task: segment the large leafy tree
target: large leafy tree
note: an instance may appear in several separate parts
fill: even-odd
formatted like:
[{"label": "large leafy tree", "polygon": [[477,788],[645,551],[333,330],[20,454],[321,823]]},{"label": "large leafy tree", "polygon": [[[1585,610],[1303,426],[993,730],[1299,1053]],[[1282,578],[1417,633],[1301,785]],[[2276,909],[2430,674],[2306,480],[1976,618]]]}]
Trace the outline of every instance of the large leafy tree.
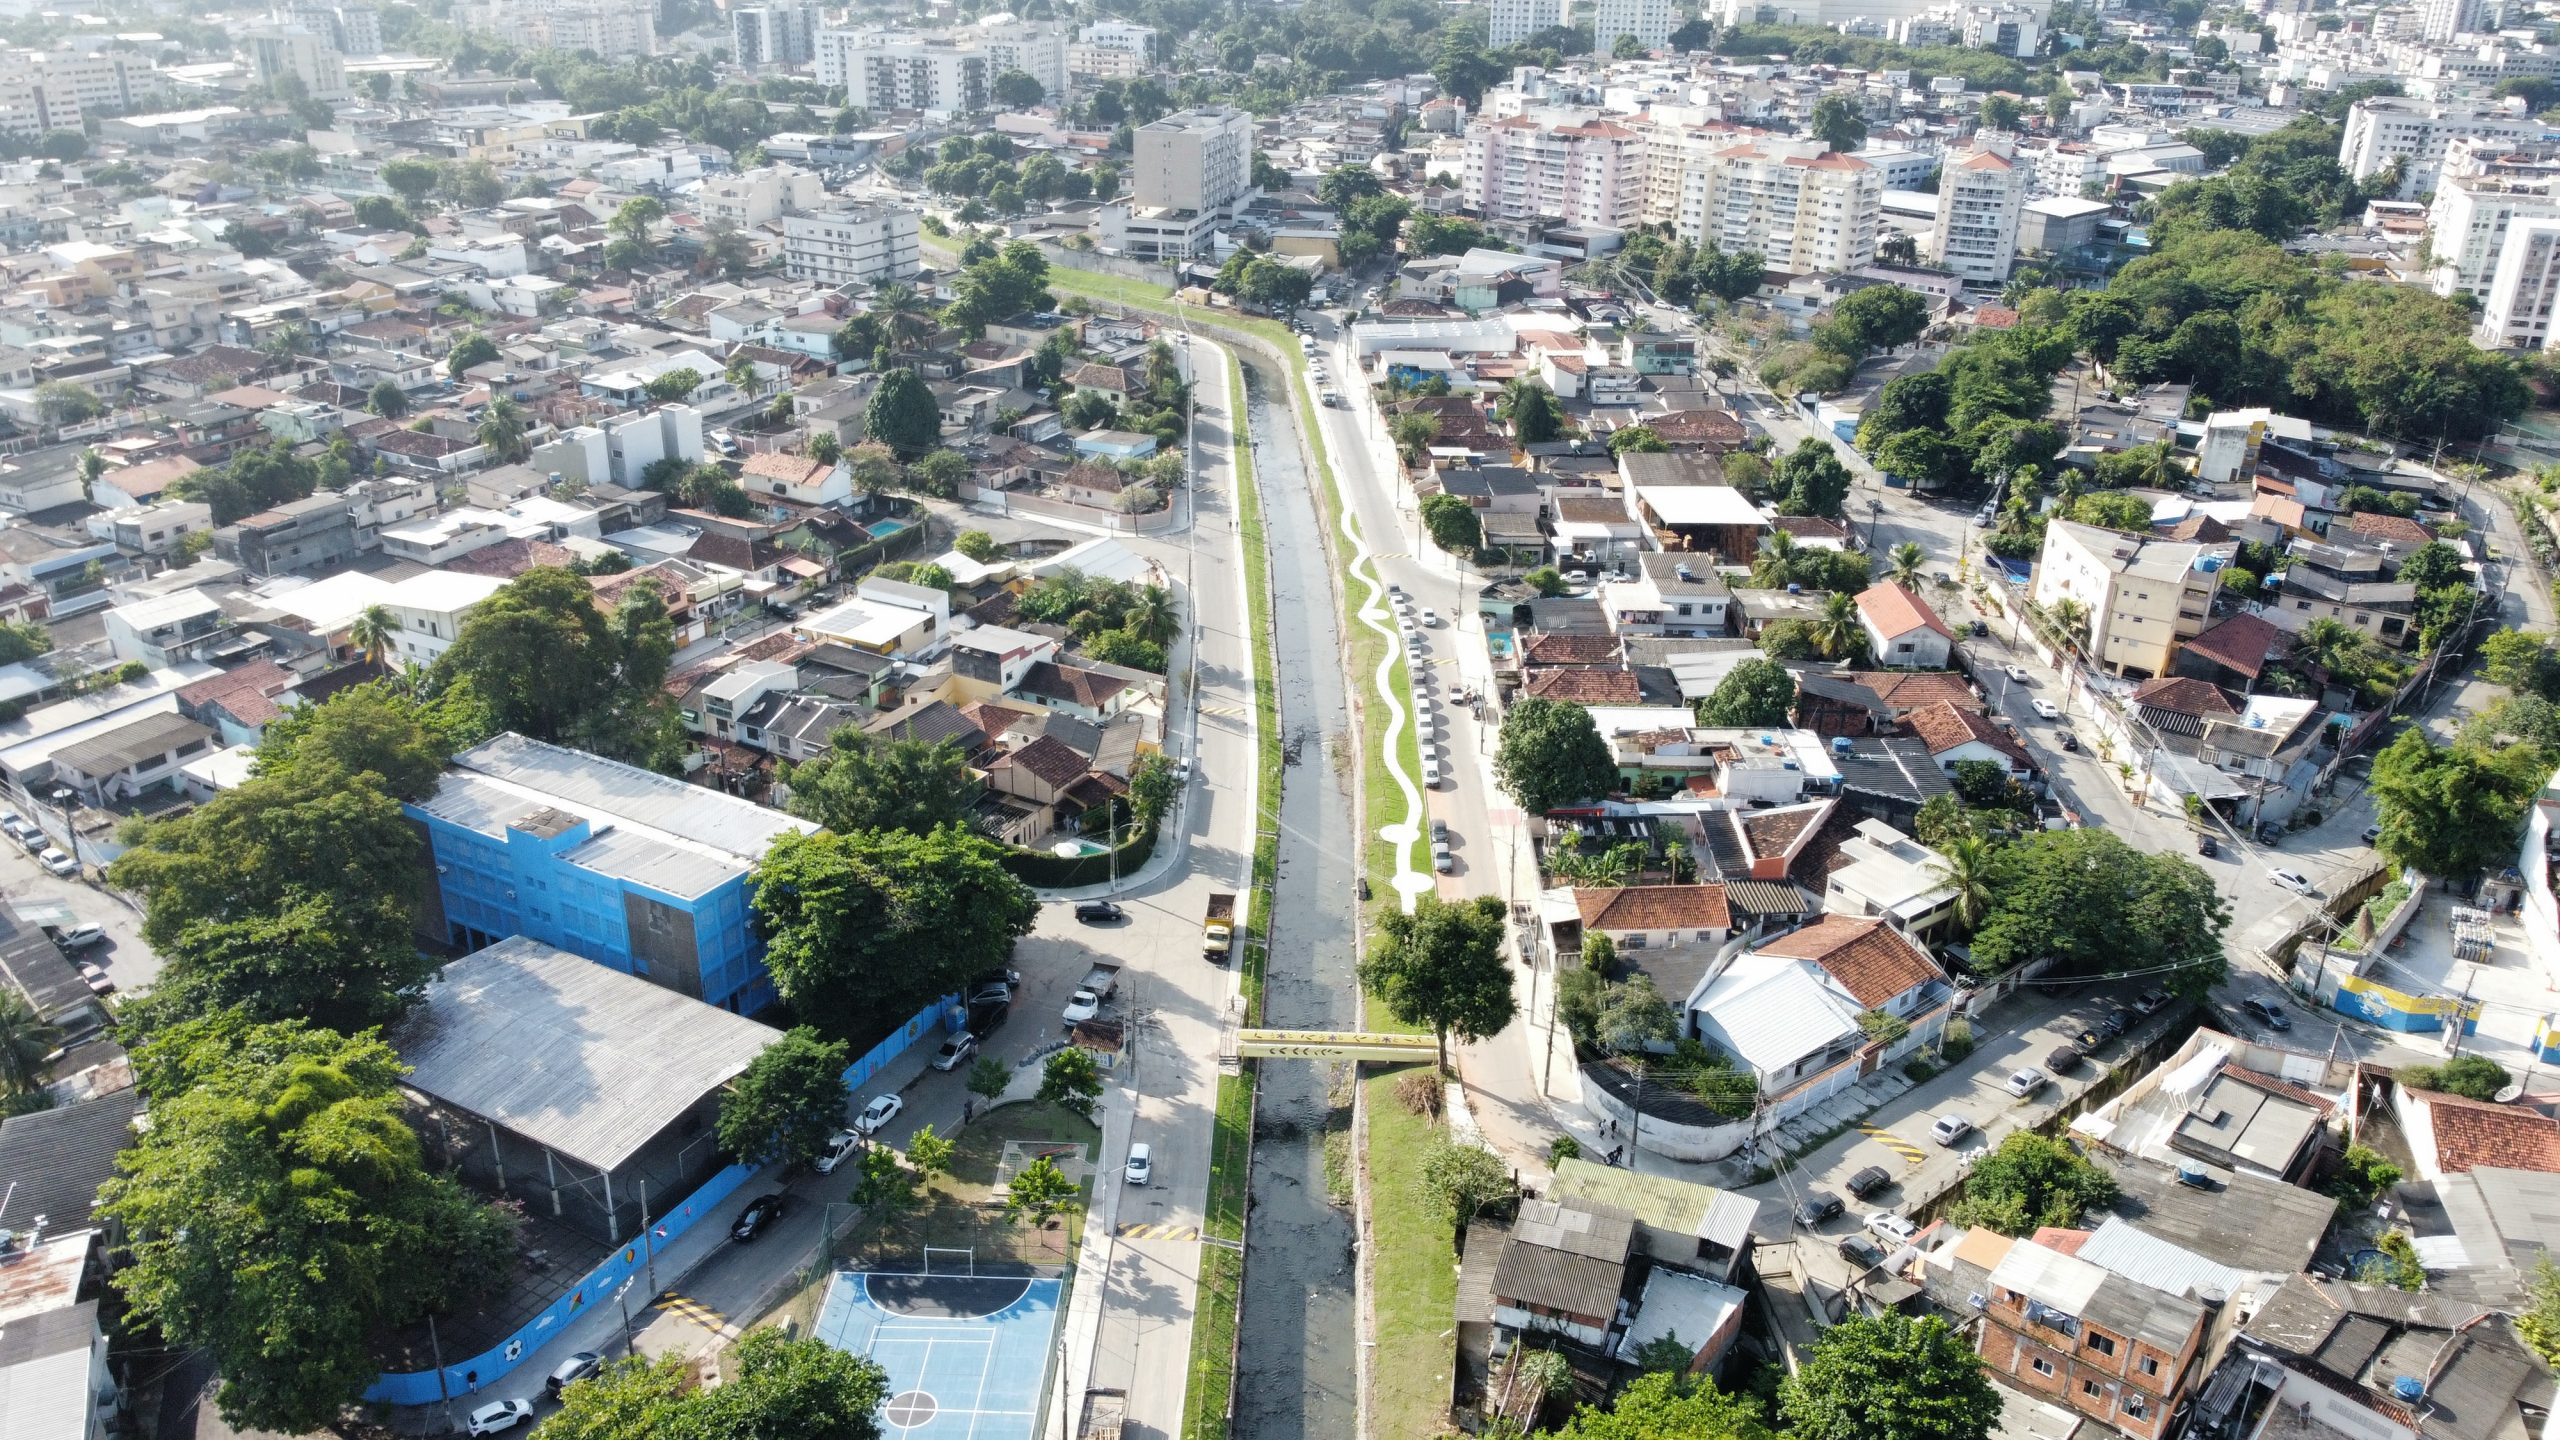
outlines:
[{"label": "large leafy tree", "polygon": [[1854,99],[1842,94],[1828,94],[1817,100],[1808,128],[1808,133],[1821,141],[1834,153],[1843,153],[1857,149],[1866,137],[1868,127]]},{"label": "large leafy tree", "polygon": [[267,724],[255,757],[260,777],[378,776],[380,788],[401,799],[418,800],[433,792],[453,750],[484,737],[467,729],[471,717],[452,715],[439,706],[421,703],[389,683],[375,682],[341,691],[318,704],[295,707]]},{"label": "large leafy tree", "polygon": [[493,594],[470,612],[454,645],[437,661],[431,689],[465,686],[471,699],[484,709],[490,726],[640,764],[669,765],[681,743],[671,699],[661,691],[674,651],[673,628],[654,583],[644,580],[630,586],[610,614],[599,608],[587,580],[561,568],[536,566]]},{"label": "large leafy tree", "polygon": [[723,1151],[748,1164],[805,1165],[816,1158],[841,1122],[850,1091],[843,1077],[849,1061],[848,1046],[797,1026],[758,1054],[722,1098],[716,1129]]},{"label": "large leafy tree", "polygon": [[758,868],[752,909],[768,941],[767,963],[782,994],[803,1015],[827,1017],[831,1029],[847,1034],[874,1023],[902,1019],[933,998],[959,988],[973,975],[1002,965],[1037,917],[1037,898],[1002,866],[1000,845],[956,827],[946,826],[923,836],[890,831],[786,836],[777,841]]},{"label": "large leafy tree", "polygon": [[1793,673],[1773,660],[1752,657],[1736,665],[1709,695],[1697,702],[1696,714],[1699,725],[1717,727],[1760,727],[1786,724],[1797,689]]},{"label": "large leafy tree", "polygon": [[1881,1316],[1852,1315],[1822,1334],[1805,1366],[1780,1384],[1779,1414],[1796,1440],[1986,1440],[2001,1415],[2002,1400],[1967,1341],[1942,1319],[1889,1312]]},{"label": "large leafy tree", "polygon": [[941,412],[925,382],[913,370],[901,367],[887,370],[864,412],[864,434],[890,447],[902,460],[913,461],[938,446],[941,432]]},{"label": "large leafy tree", "polygon": [[258,776],[175,819],[138,822],[129,835],[130,847],[110,868],[112,882],[145,898],[144,936],[158,949],[176,949],[189,929],[284,915],[302,901],[316,899],[349,914],[388,905],[404,914],[416,891],[420,841],[397,801],[373,785],[348,783],[344,776],[321,773],[308,776]]},{"label": "large leafy tree", "polygon": [[878,1408],[887,1397],[887,1375],[876,1362],[811,1337],[797,1337],[766,1327],[746,1334],[730,1353],[734,1376],[716,1388],[697,1388],[688,1362],[679,1357],[621,1359],[561,1394],[561,1408],[533,1432],[538,1440],[835,1440],[879,1440]]},{"label": "large leafy tree", "polygon": [[137,1069],[151,1098],[152,1125],[119,1160],[120,1176],[105,1186],[103,1210],[125,1228],[133,1258],[115,1281],[138,1318],[157,1327],[172,1345],[206,1350],[223,1380],[218,1404],[234,1426],[300,1433],[328,1427],[380,1372],[371,1337],[429,1311],[473,1298],[474,1288],[509,1270],[515,1228],[508,1217],[427,1168],[397,1085],[403,1070],[389,1046],[371,1035],[352,1038],[295,1024],[248,1026],[228,1014],[191,1022],[136,1053]]},{"label": "large leafy tree", "polygon": [[2199,997],[2224,973],[2222,938],[2229,925],[2230,910],[2206,874],[2183,856],[2142,854],[2105,830],[2041,831],[2000,849],[1992,870],[1993,906],[1971,942],[1972,965],[1986,976],[2042,956],[2056,957],[2065,975],[2164,973],[2168,989]]},{"label": "large leafy tree", "polygon": [[[1666,1369],[1644,1375],[1627,1386],[1608,1407],[1584,1404],[1556,1435],[1555,1440],[1763,1440],[1769,1433],[1750,1397],[1723,1394],[1711,1379],[1693,1379]],[[1685,1370],[1692,1356],[1682,1353],[1678,1370]]]},{"label": "large leafy tree", "polygon": [[1425,894],[1411,914],[1391,910],[1380,920],[1378,935],[1357,971],[1364,990],[1381,1000],[1400,1022],[1431,1028],[1445,1070],[1449,1035],[1473,1042],[1501,1032],[1517,1012],[1510,965],[1502,953],[1507,911],[1499,897],[1485,896],[1453,904]]},{"label": "large leafy tree", "polygon": [[1573,703],[1534,697],[1517,702],[1503,718],[1495,767],[1498,784],[1531,815],[1541,815],[1560,806],[1600,798],[1618,788],[1618,773],[1614,758],[1586,709]]},{"label": "large leafy tree", "polygon": [[[1446,494],[1428,496],[1421,502],[1420,513],[1426,530],[1441,549],[1460,554],[1472,553],[1480,544],[1482,537],[1481,522],[1474,509],[1464,497]],[[1409,416],[1403,419],[1425,418]]]},{"label": "large leafy tree", "polygon": [[2528,746],[2492,751],[2465,744],[2439,747],[2414,725],[2375,758],[2370,782],[2381,826],[2376,848],[2400,865],[2449,880],[2461,880],[2512,862],[2525,811],[2549,762]]},{"label": "large leafy tree", "polygon": [[2064,1141],[2024,1129],[2010,1134],[1990,1152],[1977,1158],[1951,1216],[1959,1225],[1987,1227],[2009,1236],[2027,1236],[2042,1226],[2075,1227],[2085,1212],[2113,1204],[2117,1191],[2112,1177]]},{"label": "large leafy tree", "polygon": [[1522,378],[1506,383],[1500,407],[1504,418],[1513,426],[1515,437],[1524,445],[1553,441],[1562,434],[1565,423],[1564,411],[1553,392],[1540,381]]},{"label": "large leafy tree", "polygon": [[1809,436],[1779,461],[1772,478],[1772,487],[1779,496],[1779,513],[1792,516],[1839,517],[1853,478],[1826,441]]},{"label": "large leafy tree", "polygon": [[1829,318],[1815,333],[1816,344],[1856,361],[1872,351],[1904,345],[1917,338],[1928,324],[1928,302],[1918,293],[1887,283],[1862,287],[1836,303]]},{"label": "large leafy tree", "polygon": [[953,741],[879,739],[849,726],[835,731],[826,752],[788,768],[783,777],[790,789],[789,812],[841,834],[879,830],[899,830],[921,835],[945,825],[966,825],[976,787],[966,756]]}]

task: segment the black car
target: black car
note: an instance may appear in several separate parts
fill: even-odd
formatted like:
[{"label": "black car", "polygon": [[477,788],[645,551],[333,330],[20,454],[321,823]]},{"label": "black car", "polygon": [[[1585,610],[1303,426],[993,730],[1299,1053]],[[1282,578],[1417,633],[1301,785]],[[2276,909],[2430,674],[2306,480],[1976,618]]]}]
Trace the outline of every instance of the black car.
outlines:
[{"label": "black car", "polygon": [[1852,1233],[1840,1237],[1836,1247],[1840,1255],[1860,1272],[1870,1270],[1883,1263],[1886,1257],[1879,1246],[1862,1234]]},{"label": "black car", "polygon": [[2068,752],[2077,753],[2080,747],[2075,734],[2065,731],[2060,738],[2063,749]]},{"label": "black car", "polygon": [[2132,1010],[2119,1006],[2111,1009],[2102,1019],[2101,1026],[2105,1033],[2111,1037],[2122,1035],[2130,1028],[2135,1018]]},{"label": "black car", "polygon": [[2270,1029],[2281,1032],[2290,1030],[2290,1022],[2280,1006],[2273,1002],[2256,996],[2250,996],[2240,1001],[2240,1008],[2250,1017],[2260,1022]]},{"label": "black car", "polygon": [[1108,901],[1088,901],[1078,903],[1075,908],[1075,918],[1082,923],[1092,924],[1115,923],[1125,920],[1125,911],[1115,903]]},{"label": "black car", "polygon": [[1868,1166],[1850,1176],[1844,1184],[1851,1195],[1862,1200],[1892,1184],[1890,1174],[1882,1166]]},{"label": "black car", "polygon": [[2209,834],[2199,833],[2196,844],[2197,851],[2200,855],[2210,858],[2218,855],[2218,845],[2214,837]]},{"label": "black car", "polygon": [[1008,993],[1022,983],[1021,972],[1010,968],[1000,968],[976,975],[970,982],[972,993],[996,986],[1007,987]]},{"label": "black car", "polygon": [[757,1238],[767,1227],[781,1216],[784,1210],[784,1197],[777,1193],[771,1193],[753,1199],[740,1214],[730,1229],[731,1239],[741,1242],[750,1242]]},{"label": "black car", "polygon": [[1845,1206],[1840,1198],[1827,1192],[1812,1191],[1796,1206],[1795,1215],[1799,1222],[1809,1228],[1816,1226],[1843,1213]]},{"label": "black car", "polygon": [[967,1028],[971,1034],[983,1039],[1002,1026],[1009,1017],[1011,1006],[1009,998],[1000,996],[974,998],[969,1004]]},{"label": "black car", "polygon": [[2084,1057],[2085,1052],[2079,1045],[2067,1042],[2056,1047],[2045,1057],[2045,1067],[2048,1071],[2056,1073],[2066,1072],[2076,1067]]}]

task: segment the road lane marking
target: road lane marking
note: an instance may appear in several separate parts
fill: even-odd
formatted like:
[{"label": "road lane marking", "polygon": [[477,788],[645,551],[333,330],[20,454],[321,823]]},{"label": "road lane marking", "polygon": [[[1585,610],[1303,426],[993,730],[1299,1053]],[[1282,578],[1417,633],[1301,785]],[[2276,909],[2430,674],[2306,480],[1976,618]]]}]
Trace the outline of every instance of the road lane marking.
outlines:
[{"label": "road lane marking", "polygon": [[1195,1241],[1201,1238],[1198,1227],[1150,1223],[1132,1223],[1121,1225],[1116,1232],[1119,1238],[1176,1241]]},{"label": "road lane marking", "polygon": [[1879,1127],[1861,1124],[1857,1128],[1861,1133],[1899,1155],[1909,1163],[1916,1166],[1924,1162],[1927,1153],[1921,1147]]}]

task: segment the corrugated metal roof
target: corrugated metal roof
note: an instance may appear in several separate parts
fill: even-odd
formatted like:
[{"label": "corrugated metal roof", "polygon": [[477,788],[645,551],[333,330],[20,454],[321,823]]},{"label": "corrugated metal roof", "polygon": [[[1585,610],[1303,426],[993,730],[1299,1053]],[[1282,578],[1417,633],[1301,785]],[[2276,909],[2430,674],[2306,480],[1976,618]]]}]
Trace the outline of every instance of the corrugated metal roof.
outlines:
[{"label": "corrugated metal roof", "polygon": [[2219,1290],[2227,1298],[2239,1295],[2249,1285],[2250,1274],[2215,1262],[2141,1230],[2117,1217],[2109,1216],[2077,1251],[2079,1258],[2119,1275],[2170,1293],[2200,1298],[2207,1290]]},{"label": "corrugated metal roof", "polygon": [[566,862],[683,899],[696,899],[731,879],[750,872],[752,866],[662,841],[633,830],[612,828],[571,849],[560,857]]},{"label": "corrugated metal roof", "polygon": [[392,1039],[411,1070],[405,1086],[498,1124],[595,1170],[617,1169],[703,1097],[741,1073],[782,1032],[519,935],[448,965]]},{"label": "corrugated metal roof", "polygon": [[507,732],[455,757],[454,766],[527,789],[568,808],[649,826],[668,835],[719,849],[750,862],[760,857],[774,837],[787,830],[811,832],[818,827],[777,811],[633,766]]}]

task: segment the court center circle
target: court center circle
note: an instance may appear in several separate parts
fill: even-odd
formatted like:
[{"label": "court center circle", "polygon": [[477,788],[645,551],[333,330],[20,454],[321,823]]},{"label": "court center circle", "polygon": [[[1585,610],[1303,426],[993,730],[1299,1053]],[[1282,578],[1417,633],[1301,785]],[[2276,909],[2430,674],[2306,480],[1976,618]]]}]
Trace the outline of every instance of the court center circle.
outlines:
[{"label": "court center circle", "polygon": [[883,1407],[883,1416],[891,1424],[901,1429],[916,1429],[928,1423],[938,1414],[938,1404],[929,1393],[919,1390],[910,1390],[892,1397]]}]

